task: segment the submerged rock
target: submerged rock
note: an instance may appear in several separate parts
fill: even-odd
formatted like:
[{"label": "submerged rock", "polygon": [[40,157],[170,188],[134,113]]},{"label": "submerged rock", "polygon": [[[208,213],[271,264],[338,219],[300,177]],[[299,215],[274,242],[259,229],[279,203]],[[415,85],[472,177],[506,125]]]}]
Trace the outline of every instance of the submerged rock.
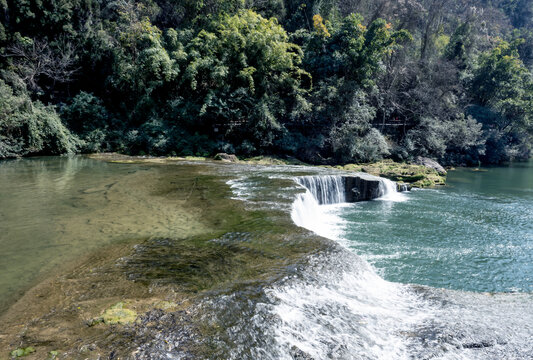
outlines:
[{"label": "submerged rock", "polygon": [[239,161],[235,154],[219,153],[215,155],[214,160],[217,160],[229,162],[237,162]]},{"label": "submerged rock", "polygon": [[10,353],[10,355],[12,358],[16,358],[26,356],[36,351],[33,347],[29,346],[30,347],[22,348],[18,348]]},{"label": "submerged rock", "polygon": [[443,176],[447,174],[447,171],[436,161],[429,158],[419,156],[415,159],[414,164],[425,166],[425,167],[433,169],[437,171],[439,175]]},{"label": "submerged rock", "polygon": [[487,341],[480,341],[482,342],[478,342],[468,343],[462,344],[462,347],[468,349],[478,349],[490,347],[494,346],[494,343]]},{"label": "submerged rock", "polygon": [[122,301],[116,304],[105,310],[101,317],[96,318],[88,321],[87,324],[89,326],[93,326],[102,323],[109,325],[120,324],[124,325],[134,323],[137,319],[137,313],[133,310],[125,308],[125,305]]},{"label": "submerged rock", "polygon": [[290,353],[291,357],[295,360],[314,360],[314,358],[310,355],[299,348],[295,346],[292,346],[291,350],[290,348]]}]

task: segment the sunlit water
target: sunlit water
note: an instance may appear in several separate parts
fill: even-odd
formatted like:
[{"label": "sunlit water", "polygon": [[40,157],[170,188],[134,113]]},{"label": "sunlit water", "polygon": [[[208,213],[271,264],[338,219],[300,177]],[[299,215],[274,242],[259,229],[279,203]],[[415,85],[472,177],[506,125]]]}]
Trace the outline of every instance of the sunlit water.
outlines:
[{"label": "sunlit water", "polygon": [[448,176],[448,186],[435,190],[411,191],[403,202],[386,201],[375,201],[344,206],[339,214],[344,221],[344,236],[347,246],[373,265],[385,279],[403,283],[412,283],[461,290],[497,292],[533,292],[533,163],[525,164],[514,164],[509,167],[489,168],[480,172],[467,169],[451,171]]},{"label": "sunlit water", "polygon": [[[191,214],[184,213],[174,199],[157,196],[161,179],[170,172],[164,167],[108,163],[78,156],[74,157],[48,157],[6,161],[0,161],[0,311],[22,295],[33,284],[78,258],[104,246],[126,240],[136,239],[140,241],[153,236],[164,236],[180,237],[203,230]],[[182,174],[190,173],[190,169],[182,167]]]},{"label": "sunlit water", "polygon": [[[531,166],[522,164],[509,168],[493,168],[486,172],[470,173],[466,169],[451,175],[450,188],[399,194],[386,181],[388,192],[375,201],[353,204],[317,205],[314,187],[306,185],[306,192],[298,196],[293,205],[292,217],[296,224],[335,241],[362,256],[351,259],[344,254],[318,259],[311,275],[276,288],[270,293],[278,302],[273,310],[281,320],[274,328],[280,347],[298,349],[314,358],[369,359],[533,359],[533,300],[531,292]],[[414,285],[408,283],[477,291],[521,291],[516,294],[458,292]],[[500,248],[514,248],[507,252]],[[508,269],[510,263],[517,265]]]}]

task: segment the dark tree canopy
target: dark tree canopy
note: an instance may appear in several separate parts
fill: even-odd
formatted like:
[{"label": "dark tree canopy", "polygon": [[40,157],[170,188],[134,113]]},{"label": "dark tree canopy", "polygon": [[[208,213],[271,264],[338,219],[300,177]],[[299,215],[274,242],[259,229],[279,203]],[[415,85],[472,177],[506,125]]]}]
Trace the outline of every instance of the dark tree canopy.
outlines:
[{"label": "dark tree canopy", "polygon": [[374,161],[387,157],[406,161],[423,154],[448,164],[496,163],[529,158],[533,133],[533,3],[528,0],[189,0],[82,0],[0,0],[0,158],[30,155],[75,152],[119,151],[132,154],[177,155],[210,155],[222,150],[245,156],[256,154],[291,155],[312,163],[341,163]]}]

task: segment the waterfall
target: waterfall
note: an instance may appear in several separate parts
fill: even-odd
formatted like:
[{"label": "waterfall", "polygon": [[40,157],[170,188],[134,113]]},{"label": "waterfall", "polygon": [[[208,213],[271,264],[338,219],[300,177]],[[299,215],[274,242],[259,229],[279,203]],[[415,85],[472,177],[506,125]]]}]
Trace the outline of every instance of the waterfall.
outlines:
[{"label": "waterfall", "polygon": [[343,176],[327,175],[321,176],[307,176],[295,178],[295,181],[310,191],[320,205],[327,204],[336,204],[346,202],[345,183]]},{"label": "waterfall", "polygon": [[344,180],[342,176],[305,176],[295,178],[296,182],[306,188],[306,192],[298,195],[295,200],[292,206],[291,217],[295,224],[312,231],[321,236],[336,240],[340,239],[341,229],[343,222],[336,214],[336,208],[328,205],[339,204],[345,202],[345,191]]},{"label": "waterfall", "polygon": [[[398,185],[391,180],[366,174],[358,174],[353,176],[328,175],[316,176],[306,176],[294,178],[296,182],[306,188],[314,198],[318,205],[324,205],[375,199],[396,202],[406,201],[406,196],[398,191]],[[347,192],[351,194],[351,191],[355,191],[360,195],[355,198],[347,198]],[[355,178],[357,181],[350,181]]]},{"label": "waterfall", "polygon": [[[306,192],[298,195],[292,206],[291,217],[295,224],[301,227],[309,229],[319,235],[332,239],[339,240],[341,236],[343,220],[337,215],[338,209],[335,207],[323,205],[330,205],[346,203],[346,179],[350,177],[335,175],[324,175],[320,176],[310,176],[296,177],[294,181],[306,188]],[[378,187],[372,198],[385,201],[398,202],[404,201],[407,199],[405,195],[398,192],[396,183],[390,180],[365,174],[365,179],[376,184]]]},{"label": "waterfall", "polygon": [[[319,265],[317,269],[310,268],[302,278],[271,289],[269,294],[277,303],[271,310],[278,322],[272,328],[277,345],[271,358],[286,359],[296,358],[293,353],[300,351],[303,358],[384,359],[408,359],[408,343],[400,334],[412,333],[414,328],[431,316],[430,310],[414,295],[407,292],[403,285],[390,283],[380,278],[366,262],[350,253],[338,253],[335,257],[311,259]],[[295,224],[319,235],[336,241],[343,246],[349,246],[344,234],[346,223],[339,215],[348,199],[346,191],[358,191],[369,199],[394,200],[401,196],[394,182],[366,174],[355,174],[351,176],[310,176],[295,178],[296,182],[306,188],[306,192],[298,194],[293,204],[291,216]]]},{"label": "waterfall", "polygon": [[397,202],[401,202],[407,200],[406,195],[398,191],[398,185],[394,182],[388,179],[383,178],[379,178],[380,181],[379,186],[380,194],[378,200],[383,200]]}]

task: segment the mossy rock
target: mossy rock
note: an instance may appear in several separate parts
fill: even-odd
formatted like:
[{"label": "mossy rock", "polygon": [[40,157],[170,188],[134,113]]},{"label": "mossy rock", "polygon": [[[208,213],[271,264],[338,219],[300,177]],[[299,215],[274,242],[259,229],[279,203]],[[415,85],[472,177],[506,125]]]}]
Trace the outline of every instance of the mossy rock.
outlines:
[{"label": "mossy rock", "polygon": [[239,159],[233,154],[219,153],[215,155],[213,159],[218,161],[235,162],[239,162]]},{"label": "mossy rock", "polygon": [[138,314],[133,310],[125,308],[124,302],[120,302],[116,304],[105,310],[101,317],[96,318],[88,321],[87,324],[89,326],[93,326],[102,323],[109,325],[120,324],[124,325],[133,323],[137,320]]},{"label": "mossy rock", "polygon": [[420,165],[404,163],[398,163],[388,159],[377,162],[361,164],[348,164],[343,166],[343,170],[350,171],[358,171],[368,173],[372,175],[384,177],[394,181],[408,183],[413,187],[431,187],[437,185],[444,185],[446,178],[438,174],[436,170]]},{"label": "mossy rock", "polygon": [[137,318],[137,313],[133,310],[125,308],[123,302],[119,302],[110,308],[106,310],[102,316],[103,322],[106,324],[127,324],[135,322]]},{"label": "mossy rock", "polygon": [[164,310],[164,311],[173,310],[177,308],[178,306],[178,304],[174,302],[166,301],[160,301],[155,304],[154,303],[154,308]]},{"label": "mossy rock", "polygon": [[59,354],[59,352],[57,351],[50,351],[48,354],[47,360],[53,360],[57,359],[57,358]]},{"label": "mossy rock", "polygon": [[10,356],[13,358],[23,357],[35,352],[36,351],[33,347],[29,346],[30,347],[22,348],[18,348],[10,353]]},{"label": "mossy rock", "polygon": [[408,183],[412,183],[425,179],[427,175],[419,173],[414,175],[408,176],[396,176],[397,181],[400,181]]}]

